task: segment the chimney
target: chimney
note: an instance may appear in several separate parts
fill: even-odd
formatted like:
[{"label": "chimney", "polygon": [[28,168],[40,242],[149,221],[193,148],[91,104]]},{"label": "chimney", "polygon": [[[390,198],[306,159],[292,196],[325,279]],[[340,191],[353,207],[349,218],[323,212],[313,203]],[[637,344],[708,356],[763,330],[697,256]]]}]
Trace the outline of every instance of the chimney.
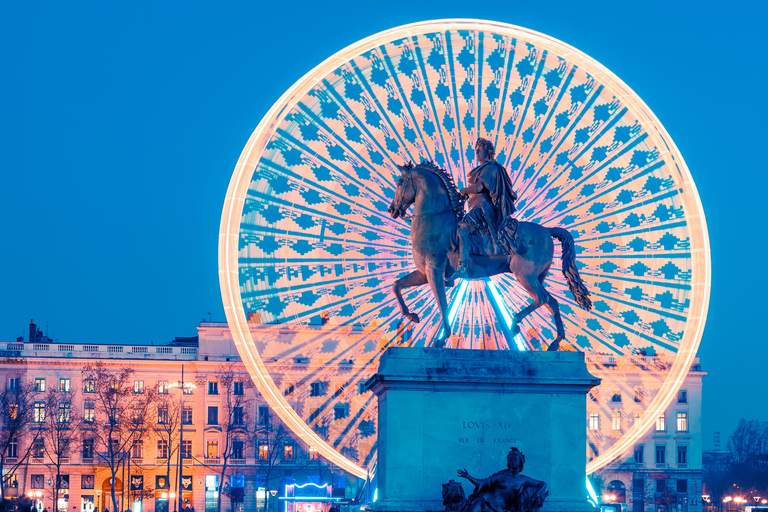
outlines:
[{"label": "chimney", "polygon": [[35,323],[34,324],[34,319],[30,319],[29,329],[29,333],[28,342],[31,343],[35,343],[36,339],[37,327]]}]

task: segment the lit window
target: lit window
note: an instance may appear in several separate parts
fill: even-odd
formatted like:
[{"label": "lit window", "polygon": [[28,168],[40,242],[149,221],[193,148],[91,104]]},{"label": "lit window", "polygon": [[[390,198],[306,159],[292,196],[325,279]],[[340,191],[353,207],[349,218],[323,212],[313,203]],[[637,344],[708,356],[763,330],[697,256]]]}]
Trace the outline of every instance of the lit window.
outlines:
[{"label": "lit window", "polygon": [[159,381],[158,384],[158,393],[161,394],[168,394],[169,386],[169,385],[168,381]]},{"label": "lit window", "polygon": [[183,394],[188,395],[193,395],[194,393],[195,386],[190,383],[186,383],[182,388],[183,392]]},{"label": "lit window", "polygon": [[192,441],[190,440],[186,440],[186,438],[183,442],[182,447],[182,457],[186,459],[191,459],[192,457]]},{"label": "lit window", "polygon": [[688,432],[688,412],[677,412],[677,419],[676,428],[677,432]]},{"label": "lit window", "polygon": [[160,459],[168,459],[168,445],[167,440],[159,439],[157,445],[157,453],[156,457]]},{"label": "lit window", "polygon": [[211,395],[218,395],[218,382],[208,382],[208,394]]},{"label": "lit window", "polygon": [[638,464],[643,464],[644,462],[644,446],[642,445],[637,445],[634,449],[634,462]]},{"label": "lit window", "polygon": [[237,381],[233,383],[233,394],[239,396],[245,395],[244,394],[244,384],[245,383]]},{"label": "lit window", "polygon": [[284,459],[287,460],[292,460],[294,457],[294,445],[290,443],[286,443],[284,446]]},{"label": "lit window", "polygon": [[612,430],[621,430],[621,412],[615,410],[612,414]]},{"label": "lit window", "polygon": [[169,420],[168,409],[166,406],[159,406],[158,409],[157,420],[158,424],[164,425],[168,424]]},{"label": "lit window", "polygon": [[59,392],[65,393],[69,393],[71,390],[71,379],[69,378],[60,378],[59,381]]},{"label": "lit window", "polygon": [[656,431],[658,432],[662,432],[666,431],[665,413],[661,413],[657,418],[656,423]]},{"label": "lit window", "polygon": [[35,378],[34,387],[34,391],[37,392],[45,392],[46,390],[46,379],[44,378]]},{"label": "lit window", "polygon": [[83,418],[85,423],[90,424],[94,423],[95,419],[95,404],[92,402],[84,402],[84,411]]},{"label": "lit window", "polygon": [[33,418],[35,423],[42,423],[45,421],[46,413],[45,402],[35,402],[34,407],[34,411]]},{"label": "lit window", "polygon": [[269,451],[269,447],[267,442],[261,441],[263,442],[259,442],[258,449],[258,458],[261,460],[266,460],[268,457]]},{"label": "lit window", "polygon": [[687,403],[687,390],[679,390],[678,393],[678,403]]},{"label": "lit window", "polygon": [[92,379],[87,379],[83,381],[83,392],[86,393],[95,393],[95,381]]},{"label": "lit window", "polygon": [[319,456],[318,452],[318,448],[315,446],[310,446],[309,449],[309,459],[312,460],[317,460]]},{"label": "lit window", "polygon": [[590,414],[589,419],[589,429],[592,430],[599,430],[599,415],[597,414]]},{"label": "lit window", "polygon": [[687,446],[678,446],[677,451],[677,463],[680,464],[687,464]]},{"label": "lit window", "polygon": [[210,459],[214,459],[218,458],[218,440],[208,440],[206,450],[206,458]]},{"label": "lit window", "polygon": [[5,476],[6,484],[5,484],[7,488],[11,488],[16,489],[18,488],[18,475],[14,473],[7,473]]},{"label": "lit window", "polygon": [[144,381],[142,380],[135,380],[134,383],[134,393],[139,394],[143,394],[144,392]]},{"label": "lit window", "polygon": [[18,417],[19,407],[17,403],[12,403],[8,404],[8,416],[10,420],[16,420]]},{"label": "lit window", "polygon": [[69,423],[70,421],[71,404],[68,402],[60,402],[58,406],[59,410],[58,419],[58,423]]},{"label": "lit window", "polygon": [[665,464],[665,446],[663,445],[657,445],[656,448],[656,455],[655,460],[656,464]]}]

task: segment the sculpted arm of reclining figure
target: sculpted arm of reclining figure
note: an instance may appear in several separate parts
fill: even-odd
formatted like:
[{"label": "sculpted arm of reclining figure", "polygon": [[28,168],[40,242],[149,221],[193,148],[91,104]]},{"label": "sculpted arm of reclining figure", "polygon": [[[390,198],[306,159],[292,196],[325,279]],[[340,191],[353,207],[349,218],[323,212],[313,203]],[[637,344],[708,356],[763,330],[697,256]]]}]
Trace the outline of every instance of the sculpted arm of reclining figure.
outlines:
[{"label": "sculpted arm of reclining figure", "polygon": [[478,481],[474,477],[470,476],[466,469],[460,469],[458,470],[457,471],[457,475],[470,481],[473,485],[477,486],[478,485]]}]

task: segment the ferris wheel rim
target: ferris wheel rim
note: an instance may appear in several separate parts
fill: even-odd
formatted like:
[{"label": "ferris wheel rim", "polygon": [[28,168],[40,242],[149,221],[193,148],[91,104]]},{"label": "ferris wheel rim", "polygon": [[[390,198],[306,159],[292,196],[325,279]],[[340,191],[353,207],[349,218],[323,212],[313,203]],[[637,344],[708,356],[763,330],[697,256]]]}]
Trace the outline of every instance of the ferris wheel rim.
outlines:
[{"label": "ferris wheel rim", "polygon": [[627,442],[617,443],[586,466],[587,474],[600,469],[616,458],[651,425],[655,416],[668,407],[694,359],[702,336],[708,308],[711,274],[710,248],[703,208],[692,176],[679,151],[659,120],[638,95],[618,77],[592,57],[553,37],[519,26],[493,21],[457,18],[417,22],[388,29],[351,44],[323,61],[297,81],[275,102],[256,127],[239,158],[227,192],[221,223],[219,239],[219,266],[220,284],[225,312],[235,342],[252,377],[275,411],[302,439],[318,446],[322,455],[357,476],[364,478],[367,471],[342,455],[312,432],[286,401],[269,375],[257,350],[247,322],[239,285],[237,256],[239,232],[245,197],[258,160],[252,157],[262,153],[274,130],[302,97],[318,83],[319,79],[361,53],[396,38],[439,30],[465,30],[498,31],[502,34],[528,37],[536,44],[560,49],[559,55],[577,59],[580,65],[585,62],[594,67],[592,75],[602,83],[609,82],[627,95],[622,98],[638,118],[646,117],[650,135],[658,147],[671,157],[671,162],[680,174],[688,201],[684,202],[685,218],[692,227],[691,236],[698,238],[691,255],[694,275],[701,276],[701,281],[692,285],[693,300],[684,335],[689,341],[683,354],[678,353],[667,380],[638,423],[622,437]]}]

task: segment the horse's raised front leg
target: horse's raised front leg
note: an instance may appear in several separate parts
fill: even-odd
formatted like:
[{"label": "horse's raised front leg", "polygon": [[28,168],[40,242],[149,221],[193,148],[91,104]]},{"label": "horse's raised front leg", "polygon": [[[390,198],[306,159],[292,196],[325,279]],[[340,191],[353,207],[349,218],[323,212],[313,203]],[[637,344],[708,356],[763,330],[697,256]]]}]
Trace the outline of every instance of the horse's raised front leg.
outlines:
[{"label": "horse's raised front leg", "polygon": [[439,336],[432,345],[437,348],[444,348],[445,342],[451,334],[451,326],[448,320],[448,308],[446,296],[444,276],[445,269],[433,267],[427,269],[427,278],[435,298],[436,298],[440,312],[442,321],[442,330],[443,336]]},{"label": "horse's raised front leg", "polygon": [[405,288],[419,286],[427,284],[427,276],[423,273],[417,270],[416,270],[411,273],[395,281],[392,288],[397,300],[402,313],[407,318],[414,323],[418,323],[420,320],[417,314],[410,312],[402,297],[401,290]]}]

